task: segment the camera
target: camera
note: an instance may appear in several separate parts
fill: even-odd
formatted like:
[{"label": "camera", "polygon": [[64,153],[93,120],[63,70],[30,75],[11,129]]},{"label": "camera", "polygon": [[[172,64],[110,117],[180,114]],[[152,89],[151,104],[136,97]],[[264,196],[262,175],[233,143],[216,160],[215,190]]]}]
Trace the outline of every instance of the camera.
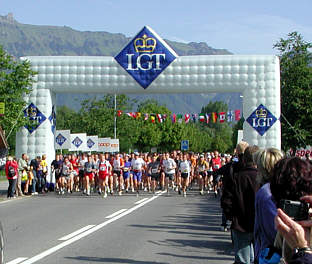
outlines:
[{"label": "camera", "polygon": [[285,200],[284,199],[279,202],[279,206],[278,207],[284,211],[288,216],[292,218],[296,221],[307,220],[309,217],[309,204],[305,202],[299,201],[297,201]]}]

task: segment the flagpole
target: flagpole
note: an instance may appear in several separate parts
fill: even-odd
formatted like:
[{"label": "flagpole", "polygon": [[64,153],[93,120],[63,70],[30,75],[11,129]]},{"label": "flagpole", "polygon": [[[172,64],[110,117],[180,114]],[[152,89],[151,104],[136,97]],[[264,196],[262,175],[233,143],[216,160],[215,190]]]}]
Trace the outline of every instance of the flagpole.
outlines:
[{"label": "flagpole", "polygon": [[117,125],[117,119],[116,115],[117,107],[116,96],[116,92],[114,95],[114,138],[116,139],[117,128],[116,123]]}]

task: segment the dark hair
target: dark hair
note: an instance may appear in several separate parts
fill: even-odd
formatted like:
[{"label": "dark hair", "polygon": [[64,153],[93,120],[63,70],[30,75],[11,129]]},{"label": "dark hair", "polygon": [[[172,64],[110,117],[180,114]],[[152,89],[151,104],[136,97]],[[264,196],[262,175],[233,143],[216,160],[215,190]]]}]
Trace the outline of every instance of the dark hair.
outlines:
[{"label": "dark hair", "polygon": [[255,165],[253,158],[253,154],[257,152],[259,149],[259,147],[255,145],[251,146],[248,146],[245,150],[243,156],[243,161],[246,167],[247,166],[251,166]]},{"label": "dark hair", "polygon": [[290,157],[279,160],[275,165],[273,171],[273,176],[270,181],[270,186],[272,194],[275,200],[278,204],[281,199],[285,199],[298,201],[302,196],[312,193],[312,167],[310,162],[303,160],[298,157]]}]

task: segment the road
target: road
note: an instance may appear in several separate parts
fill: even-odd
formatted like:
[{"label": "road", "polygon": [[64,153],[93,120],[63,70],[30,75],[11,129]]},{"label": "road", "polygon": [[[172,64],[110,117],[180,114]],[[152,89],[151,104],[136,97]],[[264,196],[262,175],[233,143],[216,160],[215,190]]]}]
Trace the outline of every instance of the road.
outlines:
[{"label": "road", "polygon": [[1,218],[5,231],[5,258],[7,264],[54,263],[127,263],[150,264],[217,263],[232,263],[234,260],[229,232],[220,231],[220,222],[221,216],[219,202],[212,194],[201,196],[195,191],[191,193],[185,198],[172,191],[169,196],[160,192],[155,196],[144,192],[138,197],[132,194],[120,196],[110,196],[104,199],[96,194],[88,197],[78,193],[62,196],[53,193],[1,202],[0,206]]}]

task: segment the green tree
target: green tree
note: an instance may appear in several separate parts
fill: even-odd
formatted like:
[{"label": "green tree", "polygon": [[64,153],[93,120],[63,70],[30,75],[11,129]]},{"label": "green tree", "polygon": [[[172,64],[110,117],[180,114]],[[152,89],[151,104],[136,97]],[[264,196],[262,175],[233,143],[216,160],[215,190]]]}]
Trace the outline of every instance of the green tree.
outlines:
[{"label": "green tree", "polygon": [[301,35],[297,32],[293,32],[289,34],[287,39],[282,39],[273,46],[279,51],[281,74],[281,104],[282,116],[281,120],[282,130],[282,147],[285,151],[290,148],[297,148],[303,146],[312,144],[312,108],[311,104],[312,98],[312,72],[311,68],[312,58],[311,53],[309,50],[312,46],[312,44],[305,41]]},{"label": "green tree", "polygon": [[5,115],[0,118],[0,124],[3,129],[6,133],[7,138],[11,149],[14,149],[15,143],[15,135],[17,130],[24,125],[28,123],[27,119],[24,118],[23,109],[25,108],[26,104],[24,97],[31,92],[31,87],[34,81],[35,72],[31,70],[31,66],[28,60],[23,60],[21,61],[14,58],[10,55],[0,46],[0,102],[5,102]]}]

